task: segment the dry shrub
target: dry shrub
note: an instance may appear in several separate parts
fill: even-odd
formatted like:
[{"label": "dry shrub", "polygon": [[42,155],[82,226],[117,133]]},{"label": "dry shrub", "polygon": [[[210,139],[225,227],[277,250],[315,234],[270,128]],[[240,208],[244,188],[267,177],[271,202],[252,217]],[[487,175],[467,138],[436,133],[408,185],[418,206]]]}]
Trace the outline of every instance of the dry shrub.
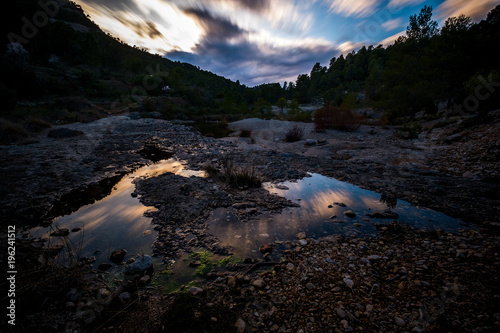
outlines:
[{"label": "dry shrub", "polygon": [[304,130],[303,128],[298,126],[299,125],[295,125],[294,127],[289,130],[286,134],[285,139],[286,142],[294,142],[298,141],[302,139],[304,134]]},{"label": "dry shrub", "polygon": [[28,116],[24,121],[23,124],[25,128],[29,131],[34,133],[38,133],[47,128],[48,128],[52,127],[50,123],[40,118],[32,116]]},{"label": "dry shrub", "polygon": [[8,144],[14,142],[19,141],[26,138],[30,136],[30,133],[21,125],[10,121],[5,119],[0,119],[0,144]]},{"label": "dry shrub", "polygon": [[317,132],[323,132],[327,129],[335,129],[348,132],[352,132],[358,129],[363,122],[363,118],[361,116],[354,113],[349,109],[330,106],[326,106],[316,111],[314,116],[315,130]]},{"label": "dry shrub", "polygon": [[223,172],[216,167],[210,164],[206,164],[203,168],[206,173],[211,177],[217,180],[224,182],[228,185],[238,188],[245,188],[260,187],[262,182],[256,174],[256,169],[254,166],[248,167],[239,167],[235,166],[233,158],[230,156],[224,158],[223,163]]}]

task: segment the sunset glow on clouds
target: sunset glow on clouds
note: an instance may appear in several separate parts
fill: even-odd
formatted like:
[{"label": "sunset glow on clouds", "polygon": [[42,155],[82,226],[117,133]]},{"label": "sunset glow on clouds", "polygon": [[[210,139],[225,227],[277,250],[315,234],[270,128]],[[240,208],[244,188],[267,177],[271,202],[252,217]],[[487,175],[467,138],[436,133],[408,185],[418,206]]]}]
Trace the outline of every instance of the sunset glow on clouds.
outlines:
[{"label": "sunset glow on clouds", "polygon": [[315,0],[308,1],[279,0],[75,0],[104,31],[127,43],[163,55],[172,60],[191,63],[204,69],[251,86],[271,82],[295,81],[298,74],[308,73],[317,61],[326,67],[332,57],[358,49],[364,45],[390,44],[405,31],[410,15],[417,14],[424,5],[434,6],[434,17],[441,25],[447,17],[463,14],[470,16],[475,20],[481,20],[499,2],[491,0],[448,0],[434,1],[412,0]]}]

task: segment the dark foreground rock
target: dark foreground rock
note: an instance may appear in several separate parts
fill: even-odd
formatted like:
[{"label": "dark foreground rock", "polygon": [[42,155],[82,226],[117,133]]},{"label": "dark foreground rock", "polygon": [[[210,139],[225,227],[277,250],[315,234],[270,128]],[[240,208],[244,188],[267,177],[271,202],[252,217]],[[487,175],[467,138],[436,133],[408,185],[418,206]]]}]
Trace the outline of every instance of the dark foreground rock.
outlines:
[{"label": "dark foreground rock", "polygon": [[[307,245],[300,245],[298,241],[289,241],[281,262],[264,265],[248,264],[228,265],[227,270],[215,272],[217,279],[205,282],[196,289],[196,296],[188,288],[160,299],[150,296],[145,303],[134,308],[133,315],[157,324],[154,328],[163,327],[164,331],[182,332],[201,327],[207,332],[233,331],[284,332],[344,332],[348,331],[391,332],[494,332],[500,330],[500,257],[498,236],[465,230],[457,234],[438,231],[420,231],[399,223],[389,223],[378,238],[364,238],[333,236],[317,239],[308,239]],[[114,331],[127,331],[148,332],[133,321],[123,316],[107,325]],[[143,308],[149,308],[147,315]]]}]

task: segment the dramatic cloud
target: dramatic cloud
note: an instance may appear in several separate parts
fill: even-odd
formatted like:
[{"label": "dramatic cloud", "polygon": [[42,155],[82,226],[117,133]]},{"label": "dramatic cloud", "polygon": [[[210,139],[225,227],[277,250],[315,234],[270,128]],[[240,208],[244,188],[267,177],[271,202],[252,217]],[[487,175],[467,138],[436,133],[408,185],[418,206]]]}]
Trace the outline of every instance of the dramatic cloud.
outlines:
[{"label": "dramatic cloud", "polygon": [[[402,31],[410,16],[418,13],[423,0],[315,0],[308,1],[295,0],[75,0],[103,30],[127,43],[165,56],[170,59],[187,62],[250,86],[271,82],[295,81],[299,74],[308,73],[316,62],[327,66],[331,58],[357,50],[364,45],[389,45],[406,31]],[[484,17],[498,1],[494,0],[432,0],[434,11],[434,19],[441,20],[464,13],[476,20]]]},{"label": "dramatic cloud", "polygon": [[206,10],[198,9],[188,9],[184,11],[188,16],[192,16],[195,20],[203,29],[205,33],[209,38],[222,39],[229,39],[237,36],[243,33],[243,30],[238,27],[238,26],[223,18],[216,18],[210,13]]},{"label": "dramatic cloud", "polygon": [[179,52],[168,53],[169,58],[190,62],[203,68],[208,68],[231,79],[240,81],[251,86],[266,82],[289,81],[295,81],[299,73],[309,72],[316,61],[326,62],[338,52],[334,45],[324,40],[307,39],[301,40],[290,40],[273,38],[255,33],[245,33],[245,37],[231,43],[227,43],[220,39],[214,38],[203,39],[201,43],[196,46],[193,53]]}]

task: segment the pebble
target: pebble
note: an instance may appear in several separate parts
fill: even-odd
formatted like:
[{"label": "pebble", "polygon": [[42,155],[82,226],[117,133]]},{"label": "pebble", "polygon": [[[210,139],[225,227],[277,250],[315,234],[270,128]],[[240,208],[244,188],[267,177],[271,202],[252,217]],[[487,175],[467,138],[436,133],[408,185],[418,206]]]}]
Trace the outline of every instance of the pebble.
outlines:
[{"label": "pebble", "polygon": [[399,317],[395,317],[395,323],[399,326],[401,327],[405,325],[406,324],[404,320],[403,319]]},{"label": "pebble", "polygon": [[352,289],[354,285],[354,282],[349,278],[344,278],[344,282],[346,285],[348,287]]},{"label": "pebble", "polygon": [[237,282],[237,280],[235,276],[228,276],[227,281],[227,285],[231,287],[232,288],[234,288],[236,286]]},{"label": "pebble", "polygon": [[189,288],[188,293],[192,295],[197,295],[203,292],[203,290],[204,289],[197,287],[194,286]]},{"label": "pebble", "polygon": [[131,298],[131,294],[128,292],[124,292],[120,294],[119,297],[120,302],[124,305],[128,303],[129,302]]},{"label": "pebble", "polygon": [[264,288],[266,284],[264,280],[261,278],[257,278],[259,279],[254,280],[252,283],[253,286],[260,289]]},{"label": "pebble", "polygon": [[235,326],[238,333],[244,333],[246,328],[246,324],[244,320],[240,318],[236,321]]},{"label": "pebble", "polygon": [[295,236],[300,240],[305,239],[306,237],[306,233],[304,232],[300,232]]}]

